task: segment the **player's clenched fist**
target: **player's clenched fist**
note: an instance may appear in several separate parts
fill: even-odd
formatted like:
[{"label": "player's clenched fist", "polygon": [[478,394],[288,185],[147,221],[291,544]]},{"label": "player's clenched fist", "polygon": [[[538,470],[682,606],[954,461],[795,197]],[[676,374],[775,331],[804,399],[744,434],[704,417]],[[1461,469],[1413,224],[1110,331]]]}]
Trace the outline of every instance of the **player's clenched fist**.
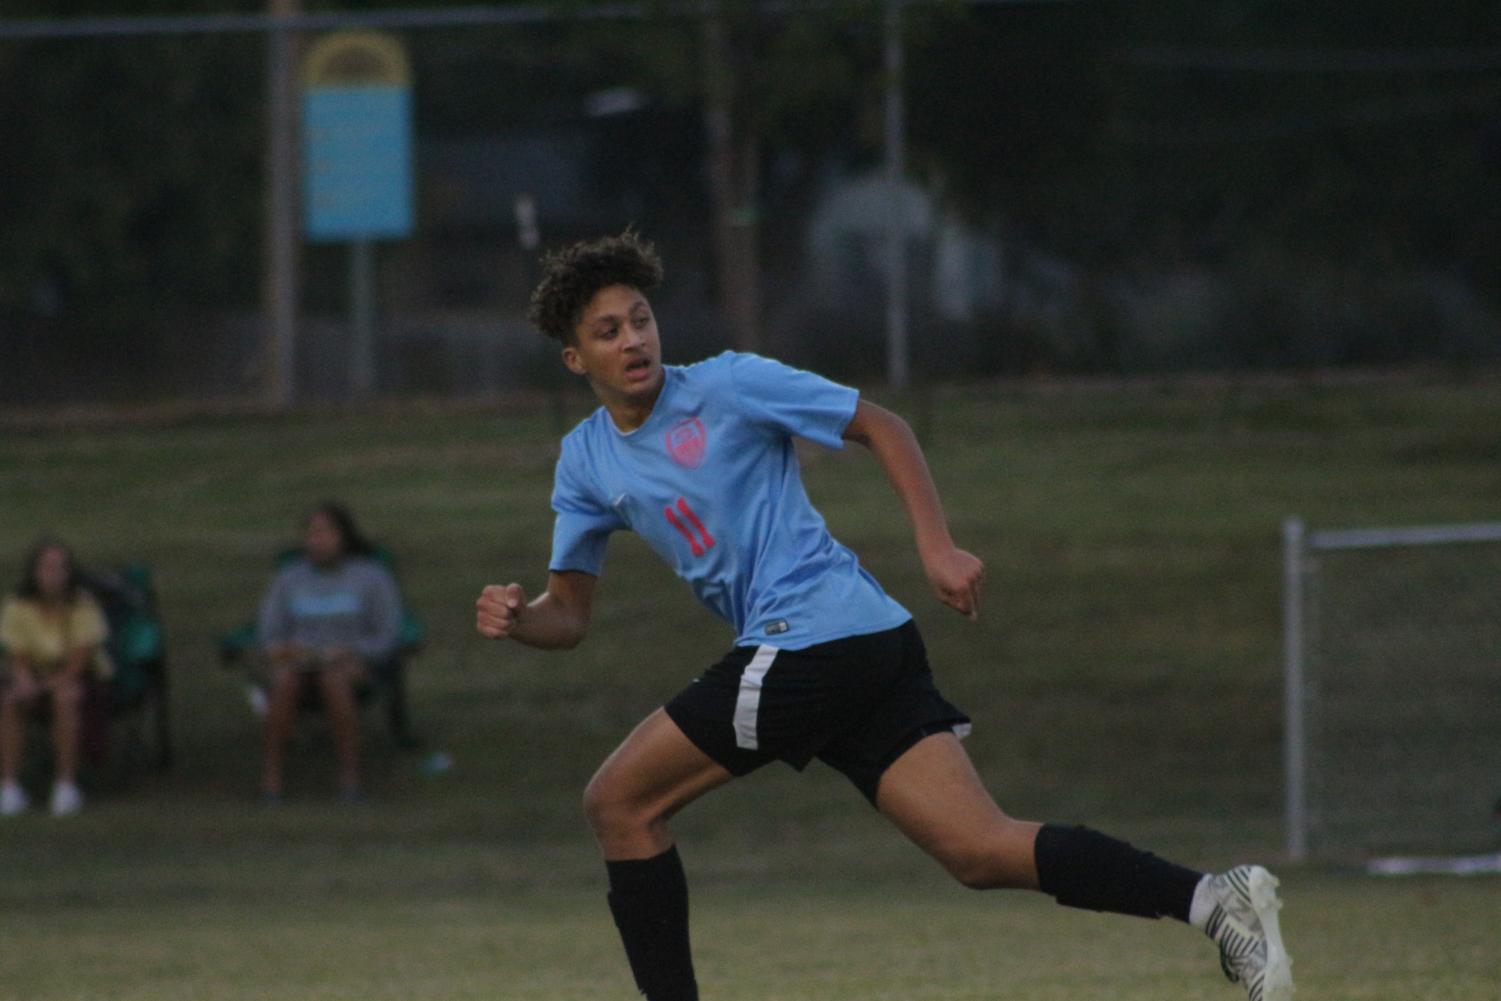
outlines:
[{"label": "player's clenched fist", "polygon": [[519,617],[524,614],[527,603],[523,588],[517,582],[506,585],[491,585],[485,587],[476,602],[477,615],[476,628],[481,635],[494,639],[509,637]]},{"label": "player's clenched fist", "polygon": [[979,558],[962,549],[951,548],[925,561],[925,568],[935,592],[941,601],[973,620],[978,618],[980,598],[985,575],[984,564]]}]

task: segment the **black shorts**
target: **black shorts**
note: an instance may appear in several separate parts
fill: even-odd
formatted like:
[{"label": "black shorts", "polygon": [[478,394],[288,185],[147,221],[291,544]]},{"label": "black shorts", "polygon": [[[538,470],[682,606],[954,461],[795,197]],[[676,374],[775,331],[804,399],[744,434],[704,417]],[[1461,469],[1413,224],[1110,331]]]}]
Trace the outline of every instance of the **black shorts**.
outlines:
[{"label": "black shorts", "polygon": [[919,630],[911,621],[887,631],[849,637],[793,651],[769,647],[737,647],[668,702],[664,710],[696,746],[734,775],[744,775],[773,760],[782,760],[801,771],[815,757],[844,774],[874,806],[879,779],[892,762],[923,737],[946,730],[967,736],[970,720],[936,690]]}]

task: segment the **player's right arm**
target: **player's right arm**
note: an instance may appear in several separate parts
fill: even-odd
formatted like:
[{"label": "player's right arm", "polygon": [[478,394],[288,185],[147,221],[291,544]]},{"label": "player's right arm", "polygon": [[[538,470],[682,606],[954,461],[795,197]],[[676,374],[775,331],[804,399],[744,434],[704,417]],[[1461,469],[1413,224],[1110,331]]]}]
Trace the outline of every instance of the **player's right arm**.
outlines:
[{"label": "player's right arm", "polygon": [[555,571],[550,573],[546,591],[535,599],[528,601],[523,588],[517,583],[486,586],[476,602],[476,626],[479,634],[492,639],[513,639],[538,649],[569,649],[577,645],[587,632],[592,610],[592,597],[597,577],[581,571]]}]

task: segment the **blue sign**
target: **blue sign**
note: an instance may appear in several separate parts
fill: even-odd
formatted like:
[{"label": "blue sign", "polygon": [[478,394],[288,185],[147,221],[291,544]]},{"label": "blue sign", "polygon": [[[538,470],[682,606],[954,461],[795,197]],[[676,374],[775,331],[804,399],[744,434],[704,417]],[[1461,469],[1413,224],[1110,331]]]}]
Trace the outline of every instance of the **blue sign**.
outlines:
[{"label": "blue sign", "polygon": [[406,237],[413,227],[411,91],[406,85],[364,85],[309,88],[304,94],[303,103],[305,232],[310,240],[323,241]]}]

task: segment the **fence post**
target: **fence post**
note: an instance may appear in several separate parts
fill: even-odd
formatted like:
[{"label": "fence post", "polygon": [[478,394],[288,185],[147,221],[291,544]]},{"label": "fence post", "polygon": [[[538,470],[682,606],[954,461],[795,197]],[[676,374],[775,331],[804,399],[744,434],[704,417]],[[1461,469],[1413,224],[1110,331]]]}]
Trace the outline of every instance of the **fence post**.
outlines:
[{"label": "fence post", "polygon": [[1306,792],[1306,764],[1304,636],[1305,532],[1304,523],[1298,517],[1289,517],[1283,523],[1284,579],[1284,759],[1286,782],[1286,852],[1291,861],[1302,861],[1308,854],[1308,826]]}]

